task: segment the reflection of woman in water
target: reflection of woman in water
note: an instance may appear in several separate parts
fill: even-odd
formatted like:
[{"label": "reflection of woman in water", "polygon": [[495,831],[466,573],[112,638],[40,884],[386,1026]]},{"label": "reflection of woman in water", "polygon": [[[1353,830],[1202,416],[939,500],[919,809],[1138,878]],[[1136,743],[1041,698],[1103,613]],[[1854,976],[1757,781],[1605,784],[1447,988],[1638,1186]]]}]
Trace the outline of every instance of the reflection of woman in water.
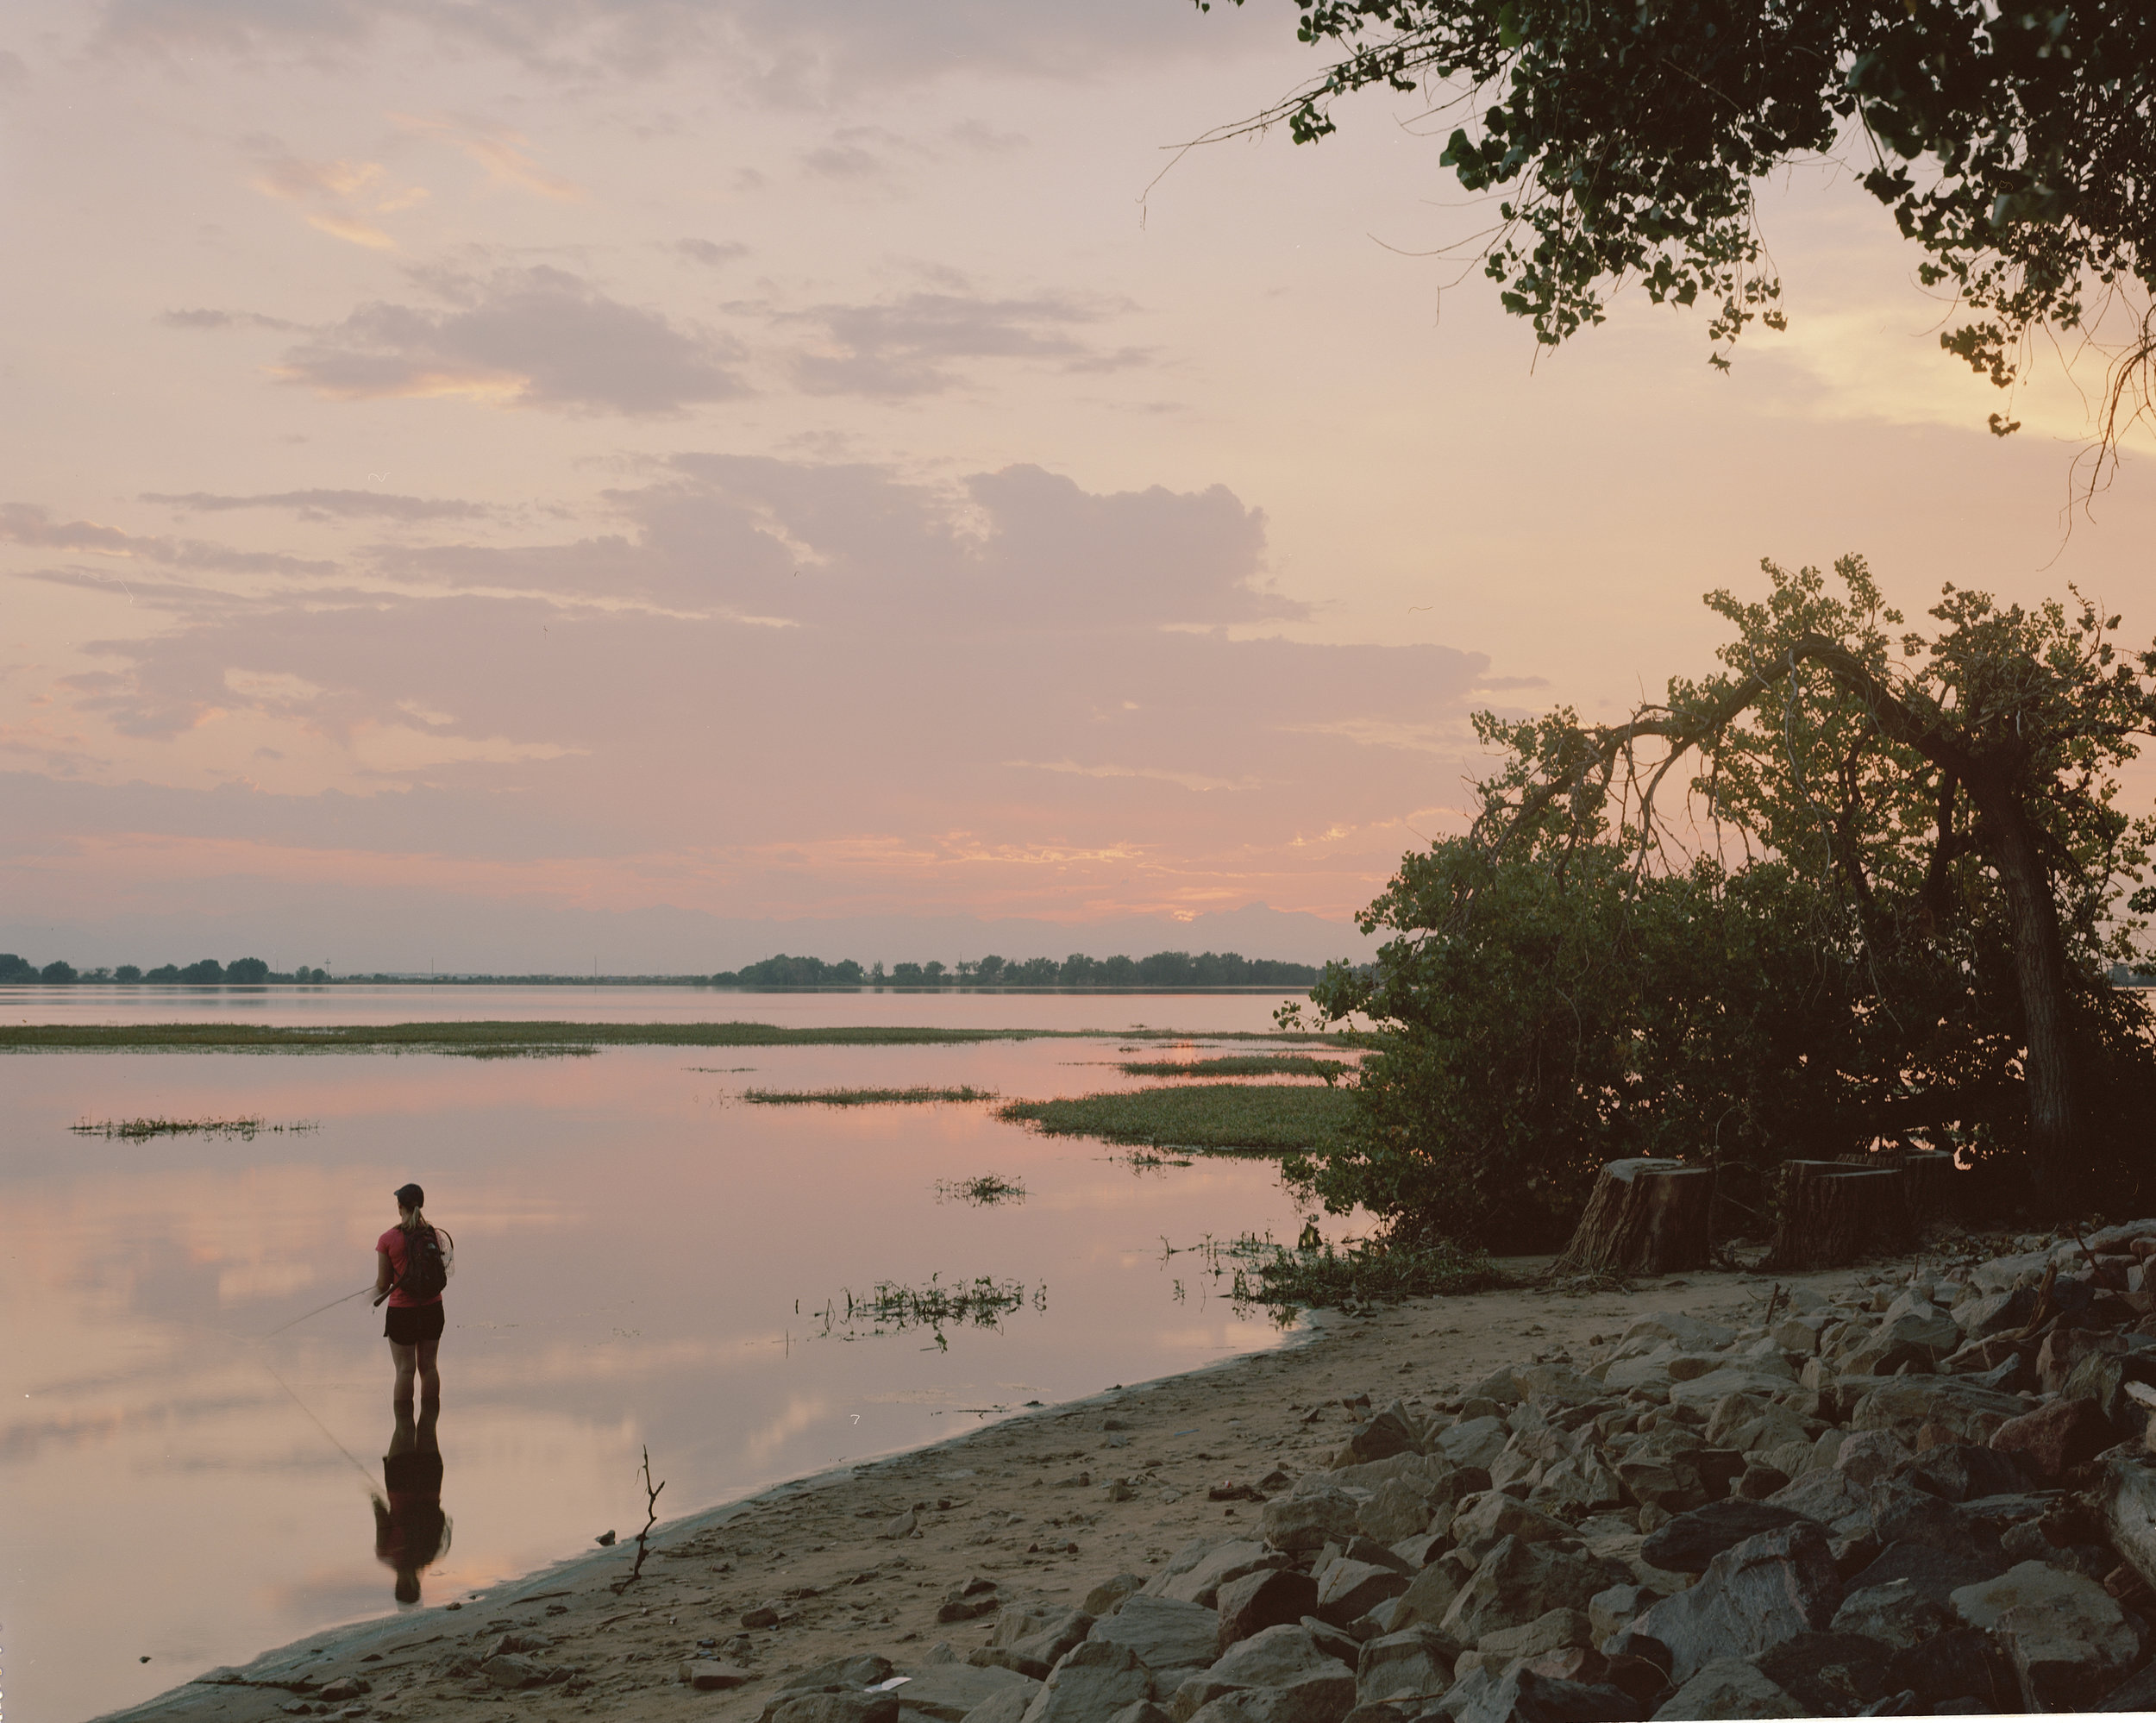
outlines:
[{"label": "reflection of woman in water", "polygon": [[429,1399],[415,1424],[409,1399],[397,1403],[392,1444],[382,1463],[385,1496],[374,1499],[377,1558],[397,1571],[394,1595],[399,1603],[417,1603],[421,1597],[421,1571],[448,1551],[452,1525],[440,1505],[443,1469],[436,1434],[439,1400]]}]

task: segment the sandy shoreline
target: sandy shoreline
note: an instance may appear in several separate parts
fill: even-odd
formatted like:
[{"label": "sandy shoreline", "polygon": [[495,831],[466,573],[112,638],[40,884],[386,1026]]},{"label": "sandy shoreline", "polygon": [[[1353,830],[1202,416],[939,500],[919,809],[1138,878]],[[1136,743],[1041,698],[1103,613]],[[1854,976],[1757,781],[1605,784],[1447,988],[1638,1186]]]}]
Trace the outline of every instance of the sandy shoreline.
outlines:
[{"label": "sandy shoreline", "polygon": [[[1584,1346],[1648,1312],[1677,1311],[1717,1319],[1763,1311],[1772,1282],[1753,1274],[1703,1273],[1576,1296],[1527,1287],[1408,1303],[1362,1318],[1326,1314],[1309,1340],[1007,1419],[925,1448],[799,1482],[663,1525],[653,1534],[642,1579],[617,1596],[634,1545],[591,1552],[463,1601],[323,1632],[236,1668],[212,1672],[110,1718],[136,1723],[251,1723],[295,1714],[415,1720],[630,1714],[637,1718],[753,1719],[788,1675],[838,1656],[879,1652],[906,1670],[945,1642],[959,1657],[986,1641],[993,1617],[939,1623],[939,1608],[968,1582],[995,1582],[984,1598],[1071,1602],[1116,1573],[1147,1574],[1189,1540],[1256,1526],[1257,1501],[1209,1500],[1209,1489],[1322,1467],[1351,1423],[1344,1400],[1430,1401],[1458,1393],[1495,1369]],[[470,1670],[507,1633],[529,1640],[535,1662],[577,1674],[550,1685],[506,1691]],[[732,1691],[696,1692],[676,1682],[682,1660],[720,1656],[756,1677]],[[1854,1278],[1845,1270],[1799,1278],[1827,1291]],[[761,1608],[776,1613],[777,1625],[745,1630],[741,1618]],[[878,1536],[911,1510],[916,1528],[900,1538]],[[1544,1265],[1539,1259],[1506,1265],[1522,1275]]]}]

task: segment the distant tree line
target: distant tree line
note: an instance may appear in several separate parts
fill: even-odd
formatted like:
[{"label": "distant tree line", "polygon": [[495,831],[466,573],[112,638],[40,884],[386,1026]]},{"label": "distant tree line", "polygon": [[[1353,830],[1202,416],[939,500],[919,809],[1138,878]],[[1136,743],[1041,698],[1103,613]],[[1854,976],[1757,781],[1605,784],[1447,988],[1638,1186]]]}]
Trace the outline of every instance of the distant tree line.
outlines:
[{"label": "distant tree line", "polygon": [[274,972],[266,962],[257,957],[242,957],[226,963],[206,958],[185,966],[166,963],[146,971],[133,963],[79,971],[62,959],[39,966],[15,953],[0,953],[0,984],[138,983],[204,985],[209,984],[254,985],[272,982],[326,982],[329,978],[326,971],[303,966],[292,972]]},{"label": "distant tree line", "polygon": [[1316,966],[1273,960],[1251,960],[1236,953],[1163,951],[1138,960],[1121,955],[1100,960],[1076,953],[1061,961],[1045,957],[1018,961],[992,955],[948,968],[940,962],[862,965],[851,958],[835,962],[783,954],[710,977],[714,986],[785,988],[887,987],[903,988],[1085,988],[1111,990],[1311,986],[1319,976]]}]

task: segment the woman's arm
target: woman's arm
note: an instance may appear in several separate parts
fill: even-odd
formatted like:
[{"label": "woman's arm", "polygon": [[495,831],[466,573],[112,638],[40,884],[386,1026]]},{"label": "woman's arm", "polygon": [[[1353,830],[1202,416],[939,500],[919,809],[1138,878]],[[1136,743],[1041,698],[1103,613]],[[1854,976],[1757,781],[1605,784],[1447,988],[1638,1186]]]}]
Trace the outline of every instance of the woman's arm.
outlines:
[{"label": "woman's arm", "polygon": [[392,1262],[387,1253],[377,1250],[378,1265],[373,1301],[378,1306],[394,1288],[395,1279]]}]

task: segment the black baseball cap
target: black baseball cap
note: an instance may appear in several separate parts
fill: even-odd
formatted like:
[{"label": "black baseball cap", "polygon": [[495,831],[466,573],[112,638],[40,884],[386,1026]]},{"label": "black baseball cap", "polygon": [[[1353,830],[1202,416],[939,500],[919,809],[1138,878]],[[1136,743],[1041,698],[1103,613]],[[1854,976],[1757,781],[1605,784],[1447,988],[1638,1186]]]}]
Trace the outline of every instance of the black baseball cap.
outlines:
[{"label": "black baseball cap", "polygon": [[408,1182],[397,1189],[392,1194],[402,1208],[416,1208],[423,1206],[424,1199],[424,1189],[416,1182]]}]

